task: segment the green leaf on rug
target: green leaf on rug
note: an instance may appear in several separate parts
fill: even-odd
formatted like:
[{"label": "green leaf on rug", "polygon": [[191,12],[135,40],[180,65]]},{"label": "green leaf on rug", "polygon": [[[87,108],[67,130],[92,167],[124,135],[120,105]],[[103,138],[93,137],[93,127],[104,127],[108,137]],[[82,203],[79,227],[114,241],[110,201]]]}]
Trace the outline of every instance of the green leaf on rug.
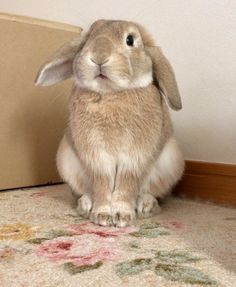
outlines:
[{"label": "green leaf on rug", "polygon": [[116,274],[121,277],[129,275],[134,275],[139,273],[145,270],[149,270],[152,269],[152,264],[153,262],[151,258],[139,258],[129,261],[125,261],[120,263],[116,265]]},{"label": "green leaf on rug", "polygon": [[48,239],[52,239],[60,237],[68,236],[72,236],[72,234],[70,232],[62,230],[51,230],[46,234],[48,238]]},{"label": "green leaf on rug", "polygon": [[139,231],[130,233],[129,235],[136,237],[142,237],[155,238],[159,236],[165,235],[169,235],[169,232],[162,228],[158,222],[153,222],[155,223],[143,223],[140,227]]},{"label": "green leaf on rug", "polygon": [[135,237],[142,237],[155,238],[159,236],[165,235],[169,235],[169,232],[163,230],[157,229],[143,229],[145,230],[140,229],[139,231],[128,234]]},{"label": "green leaf on rug", "polygon": [[85,222],[85,221],[84,217],[80,216],[81,215],[69,214],[65,214],[65,216],[73,219],[75,223],[84,222]]},{"label": "green leaf on rug", "polygon": [[40,244],[44,241],[49,240],[49,238],[35,238],[33,239],[32,239],[25,241],[31,244]]},{"label": "green leaf on rug", "polygon": [[93,270],[98,268],[102,266],[103,264],[104,263],[100,261],[92,265],[87,265],[77,266],[74,264],[70,262],[64,264],[64,269],[72,275],[74,275],[78,273],[81,273],[87,271]]},{"label": "green leaf on rug", "polygon": [[160,227],[160,223],[156,222],[152,223],[145,223],[140,226],[140,229],[144,230],[145,229],[152,229]]},{"label": "green leaf on rug", "polygon": [[211,285],[216,284],[216,282],[212,280],[206,275],[199,270],[195,268],[186,266],[181,266],[174,264],[157,263],[155,267],[155,271],[156,275],[163,277],[168,280],[173,281],[183,282],[185,283],[194,284]]},{"label": "green leaf on rug", "polygon": [[69,217],[83,220],[84,222],[85,220],[82,216],[74,214],[65,214],[66,217]]},{"label": "green leaf on rug", "polygon": [[47,240],[51,240],[55,238],[66,236],[72,236],[72,234],[66,231],[60,230],[50,230],[50,231],[46,233],[46,237],[38,238],[34,238],[26,241],[29,243],[34,244],[41,244],[42,242]]},{"label": "green leaf on rug", "polygon": [[187,263],[196,262],[202,260],[203,258],[193,256],[189,253],[184,251],[178,250],[174,250],[170,251],[159,251],[155,252],[155,258],[163,262],[172,263]]},{"label": "green leaf on rug", "polygon": [[140,246],[136,243],[138,242],[130,242],[128,246],[132,249],[140,249]]}]

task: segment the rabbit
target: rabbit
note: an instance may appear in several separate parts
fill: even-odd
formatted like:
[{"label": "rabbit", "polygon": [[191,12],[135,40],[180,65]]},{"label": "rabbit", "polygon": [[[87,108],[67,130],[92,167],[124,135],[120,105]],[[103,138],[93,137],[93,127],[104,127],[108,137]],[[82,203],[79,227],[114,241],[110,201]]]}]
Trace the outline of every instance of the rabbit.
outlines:
[{"label": "rabbit", "polygon": [[36,79],[36,85],[45,86],[52,85],[73,76],[74,81],[69,101],[69,114],[68,125],[57,152],[57,168],[62,178],[77,196],[77,210],[79,215],[90,219],[93,223],[105,226],[125,227],[133,224],[135,219],[151,217],[160,211],[158,200],[168,194],[176,183],[181,179],[184,169],[184,160],[175,138],[168,108],[178,110],[182,108],[181,100],[173,70],[170,64],[144,27],[134,22],[109,20],[98,20],[92,24],[87,33],[66,44],[53,55],[41,68]]}]

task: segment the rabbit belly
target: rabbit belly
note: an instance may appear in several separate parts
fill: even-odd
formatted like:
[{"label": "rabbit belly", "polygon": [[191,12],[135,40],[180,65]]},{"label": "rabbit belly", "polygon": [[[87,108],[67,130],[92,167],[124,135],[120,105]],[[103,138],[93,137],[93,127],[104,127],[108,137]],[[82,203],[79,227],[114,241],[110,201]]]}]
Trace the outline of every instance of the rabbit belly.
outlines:
[{"label": "rabbit belly", "polygon": [[126,172],[139,174],[147,162],[147,158],[144,155],[133,148],[133,150],[129,149],[122,149],[122,147],[113,153],[105,148],[98,145],[98,143],[92,148],[91,153],[86,153],[86,163],[94,172],[99,173],[106,175],[113,176],[118,172],[126,173]]},{"label": "rabbit belly", "polygon": [[[169,117],[167,111],[163,114],[165,106],[161,101],[161,97],[156,87],[151,85],[147,88],[143,89],[130,90],[109,95],[100,95],[82,90],[79,90],[73,94],[73,99],[70,108],[71,116],[70,114],[69,126],[74,145],[79,157],[88,169],[96,173],[110,175],[114,176],[117,171],[141,174],[144,172],[148,165],[159,152],[165,141],[165,137],[163,133],[167,134],[166,130],[169,122]],[[162,124],[164,118],[166,123]]]}]

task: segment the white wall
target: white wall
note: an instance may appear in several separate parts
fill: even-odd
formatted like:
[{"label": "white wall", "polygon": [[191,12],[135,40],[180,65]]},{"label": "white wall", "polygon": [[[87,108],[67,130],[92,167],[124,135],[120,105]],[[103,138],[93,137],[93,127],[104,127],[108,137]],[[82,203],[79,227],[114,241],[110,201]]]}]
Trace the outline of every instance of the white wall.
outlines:
[{"label": "white wall", "polygon": [[85,28],[96,19],[100,18],[125,19],[138,21],[149,29],[172,63],[175,70],[183,101],[183,111],[172,113],[177,136],[187,159],[232,163],[236,163],[236,0],[230,0],[118,0],[49,0],[34,1],[30,0],[0,0],[0,11],[58,21],[78,25]]}]

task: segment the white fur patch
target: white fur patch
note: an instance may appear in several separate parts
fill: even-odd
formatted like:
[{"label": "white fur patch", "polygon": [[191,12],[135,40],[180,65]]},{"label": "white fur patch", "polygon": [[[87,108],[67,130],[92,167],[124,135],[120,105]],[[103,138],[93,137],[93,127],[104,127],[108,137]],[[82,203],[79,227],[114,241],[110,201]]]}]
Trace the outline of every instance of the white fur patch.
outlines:
[{"label": "white fur patch", "polygon": [[183,158],[178,146],[174,137],[171,137],[164,147],[162,152],[153,167],[150,173],[145,180],[141,188],[141,193],[148,192],[151,182],[158,186],[156,196],[161,196],[168,192],[171,187],[181,178],[183,171],[184,167],[184,163]]},{"label": "white fur patch", "polygon": [[147,159],[140,153],[135,154],[130,151],[132,150],[128,150],[124,152],[121,151],[118,155],[118,171],[123,173],[130,172],[138,173],[140,170],[140,166],[144,166]]},{"label": "white fur patch", "polygon": [[[133,140],[128,139],[128,135],[123,141],[119,149],[118,153],[112,154],[107,152],[102,144],[99,147],[97,142],[91,140],[90,142],[93,146],[93,149],[96,156],[95,160],[87,154],[86,157],[86,162],[96,171],[114,178],[116,171],[117,166],[118,168],[118,174],[122,173],[131,172],[139,174],[140,168],[146,164],[147,159],[143,153],[139,153],[132,150]],[[99,134],[97,134],[96,138],[99,138]],[[115,182],[110,183],[113,185]],[[93,135],[94,137],[94,130]]]},{"label": "white fur patch", "polygon": [[117,86],[123,88],[123,89],[127,89],[128,88],[130,84],[130,80],[128,79],[117,78],[117,80],[115,82]]},{"label": "white fur patch", "polygon": [[86,164],[89,167],[96,173],[98,173],[109,176],[114,176],[116,168],[116,161],[114,156],[110,153],[108,153],[105,147],[105,143],[103,139],[103,135],[97,130],[96,129],[92,129],[88,134],[88,140],[87,138],[90,148],[90,152],[86,152],[81,154],[82,159]]},{"label": "white fur patch", "polygon": [[131,88],[141,88],[146,87],[152,83],[153,79],[152,72],[149,72],[145,74],[136,79],[131,84]]},{"label": "white fur patch", "polygon": [[113,156],[105,151],[104,149],[99,149],[98,152],[98,160],[95,164],[98,170],[103,171],[104,174],[109,175],[114,175],[115,173],[116,164],[114,156]]},{"label": "white fur patch", "polygon": [[152,83],[153,79],[152,72],[145,73],[147,74],[142,75],[133,81],[131,81],[128,79],[120,79],[118,77],[116,81],[115,81],[117,85],[118,86],[124,89],[126,89],[141,88],[146,87]]},{"label": "white fur patch", "polygon": [[116,85],[112,88],[108,88],[105,83],[104,81],[103,85],[99,80],[95,78],[87,80],[85,79],[82,80],[75,77],[76,82],[79,87],[83,87],[99,93],[102,92],[109,92],[112,90],[131,89],[138,88],[142,88],[146,87],[151,84],[153,80],[152,73],[153,72],[149,72],[143,75],[142,75],[133,81],[130,81],[130,79],[120,78],[116,77],[118,78],[111,77],[113,78],[106,80],[102,80],[105,81],[111,81]]},{"label": "white fur patch", "polygon": [[132,160],[129,153],[127,152],[120,152],[118,156],[118,160],[119,162],[118,167],[119,165],[119,170],[120,172],[124,172],[124,173],[128,171],[130,171],[134,169],[135,162],[133,161]]},{"label": "white fur patch", "polygon": [[[76,155],[74,151],[66,141],[66,138],[64,137],[58,150],[57,157],[57,167],[60,174],[64,181],[68,182],[72,189],[79,194],[81,194],[81,193],[78,187],[78,175],[80,178],[85,175],[84,174],[82,168]],[[61,149],[61,145],[65,145],[62,147]]]},{"label": "white fur patch", "polygon": [[76,78],[76,83],[79,87],[86,88],[92,91],[99,92],[103,91],[101,89],[100,91],[99,84],[96,79],[88,80],[84,80],[83,78],[83,81],[79,79],[78,80],[76,76],[75,80]]}]

